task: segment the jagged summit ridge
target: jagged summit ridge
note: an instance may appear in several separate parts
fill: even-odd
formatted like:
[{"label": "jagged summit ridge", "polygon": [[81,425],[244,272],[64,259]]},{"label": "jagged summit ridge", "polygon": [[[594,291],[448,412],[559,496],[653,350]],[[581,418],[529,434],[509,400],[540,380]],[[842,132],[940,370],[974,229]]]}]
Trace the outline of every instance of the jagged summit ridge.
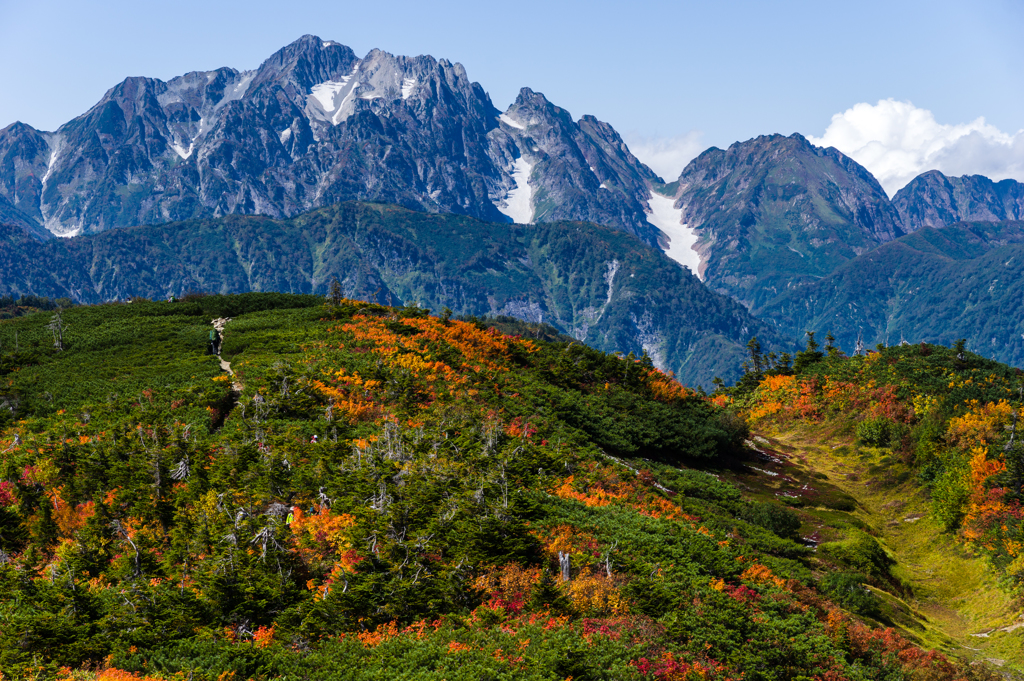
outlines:
[{"label": "jagged summit ridge", "polygon": [[612,128],[588,116],[575,123],[567,112],[526,88],[504,114],[497,109],[481,85],[470,80],[463,65],[428,56],[402,57],[375,49],[362,58],[340,43],[307,35],[277,51],[252,72],[228,68],[189,73],[169,81],[132,76],[109,90],[93,108],[51,133],[18,123],[0,131],[0,194],[21,214],[60,237],[115,227],[230,214],[262,214],[280,218],[350,199],[382,201],[431,212],[449,212],[497,221],[591,220],[626,229],[654,244],[658,234],[645,217],[646,183],[655,176],[632,155]]},{"label": "jagged summit ridge", "polygon": [[1010,179],[995,182],[986,177],[978,175],[966,175],[959,177],[949,177],[935,170],[919,175],[893,197],[893,204],[899,213],[908,233],[924,227],[939,228],[953,223],[978,221],[991,222],[1024,219],[1024,184]]}]

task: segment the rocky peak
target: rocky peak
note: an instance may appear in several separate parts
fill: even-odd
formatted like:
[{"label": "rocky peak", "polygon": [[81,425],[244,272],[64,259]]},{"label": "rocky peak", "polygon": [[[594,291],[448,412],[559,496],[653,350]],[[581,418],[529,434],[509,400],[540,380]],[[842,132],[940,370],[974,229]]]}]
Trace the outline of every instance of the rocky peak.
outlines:
[{"label": "rocky peak", "polygon": [[981,175],[967,175],[960,177],[949,177],[936,170],[931,170],[918,176],[896,194],[891,201],[900,215],[907,232],[912,232],[924,227],[938,228],[957,222],[1019,220],[1024,219],[1024,184],[1010,179],[997,182]]},{"label": "rocky peak", "polygon": [[826,275],[841,263],[902,234],[899,217],[882,189],[864,168],[835,150],[814,147],[802,135],[764,135],[725,149],[710,148],[691,162],[679,177],[675,203],[683,210],[682,221],[699,234],[698,248],[705,262],[705,282],[756,310],[786,287]]},{"label": "rocky peak", "polygon": [[316,84],[328,81],[337,80],[350,75],[354,67],[359,61],[354,52],[348,47],[333,41],[325,41],[315,35],[306,35],[277,51],[261,64],[252,83],[252,90],[254,94],[267,85],[272,84],[284,87],[295,85],[297,90],[307,92]]},{"label": "rocky peak", "polygon": [[382,201],[434,212],[454,212],[491,220],[516,219],[527,222],[562,219],[590,220],[630,230],[654,244],[657,232],[646,221],[644,206],[650,181],[658,179],[634,158],[611,127],[589,116],[575,123],[569,113],[527,87],[504,115],[496,109],[482,86],[471,81],[462,64],[428,56],[404,57],[373,49],[362,60],[341,43],[306,35],[274,53],[252,72],[227,68],[189,73],[166,81],[132,77],[115,86],[95,106],[51,135],[12,126],[0,133],[0,156],[11,170],[0,174],[0,195],[58,235],[100,231],[111,227],[235,213],[256,213],[280,217],[351,199]]}]

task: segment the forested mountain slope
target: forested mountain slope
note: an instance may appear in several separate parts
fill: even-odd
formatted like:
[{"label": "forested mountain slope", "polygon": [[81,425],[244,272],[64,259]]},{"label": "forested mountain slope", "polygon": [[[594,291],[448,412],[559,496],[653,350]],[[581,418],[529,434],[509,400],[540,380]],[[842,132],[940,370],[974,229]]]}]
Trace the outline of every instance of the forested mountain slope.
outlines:
[{"label": "forested mountain slope", "polygon": [[[4,419],[0,426],[0,665],[8,675],[40,678],[345,679],[419,678],[736,679],[996,679],[987,667],[916,647],[914,633],[884,613],[866,611],[829,575],[855,569],[857,554],[808,549],[807,531],[846,532],[847,524],[820,520],[854,502],[820,479],[817,517],[788,510],[772,493],[743,492],[726,481],[730,470],[762,465],[743,444],[747,427],[735,412],[676,383],[644,361],[606,355],[581,345],[532,341],[406,308],[271,293],[76,308],[0,322]],[[212,317],[224,331],[208,351]]]},{"label": "forested mountain slope", "polygon": [[832,333],[841,347],[852,353],[859,334],[869,348],[878,343],[896,344],[902,340],[950,345],[960,338],[967,339],[967,347],[978,353],[1017,366],[1024,366],[1024,314],[1020,302],[1024,297],[1024,222],[959,223],[936,229],[924,228],[850,261],[825,278],[794,291],[788,291],[765,306],[762,315],[784,332],[795,336],[808,329]]},{"label": "forested mountain slope", "polygon": [[713,376],[736,377],[745,342],[754,334],[783,351],[790,343],[736,303],[703,287],[698,280],[660,251],[621,231],[584,223],[559,222],[523,225],[484,222],[460,216],[428,214],[391,206],[351,203],[329,207],[286,221],[240,216],[110,231],[95,235],[39,243],[18,230],[7,230],[0,265],[7,274],[0,282],[0,294],[68,297],[83,302],[181,296],[190,291],[229,292],[264,291],[325,294],[336,278],[347,297],[398,305],[415,304],[438,311],[448,306],[457,315],[509,315],[530,321],[549,322],[575,338],[603,350],[650,355],[657,366],[678,373],[684,382],[709,386]]}]

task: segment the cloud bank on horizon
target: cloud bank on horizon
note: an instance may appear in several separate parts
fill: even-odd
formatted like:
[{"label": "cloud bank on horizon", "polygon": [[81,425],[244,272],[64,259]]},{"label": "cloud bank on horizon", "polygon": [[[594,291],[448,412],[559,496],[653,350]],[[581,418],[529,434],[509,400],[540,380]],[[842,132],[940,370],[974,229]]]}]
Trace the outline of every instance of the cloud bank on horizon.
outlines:
[{"label": "cloud bank on horizon", "polygon": [[949,176],[973,174],[984,175],[993,180],[1014,179],[1024,182],[1024,129],[1010,135],[989,124],[981,116],[972,122],[951,125],[939,123],[931,111],[917,107],[908,101],[890,99],[880,100],[877,104],[859,103],[841,113],[835,114],[822,138],[807,137],[813,144],[826,147],[833,146],[868,169],[891,197],[915,177],[928,170],[937,170]]}]

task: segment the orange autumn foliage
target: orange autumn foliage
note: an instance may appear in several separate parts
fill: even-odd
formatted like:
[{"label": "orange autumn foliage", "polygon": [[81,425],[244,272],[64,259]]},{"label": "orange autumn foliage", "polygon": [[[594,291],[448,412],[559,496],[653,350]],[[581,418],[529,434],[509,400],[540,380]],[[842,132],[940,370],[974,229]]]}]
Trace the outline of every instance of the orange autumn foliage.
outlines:
[{"label": "orange autumn foliage", "polygon": [[971,450],[972,456],[970,462],[971,492],[961,533],[962,538],[969,543],[980,543],[989,550],[1002,549],[1013,557],[1020,553],[1019,543],[1008,539],[1006,523],[1007,518],[1019,515],[1019,505],[1014,501],[1012,506],[1007,504],[1005,498],[1006,490],[1000,487],[989,488],[988,482],[990,478],[1007,470],[1003,461],[987,459],[986,447],[976,447]]},{"label": "orange autumn foliage", "polygon": [[292,509],[293,518],[290,527],[299,545],[299,553],[306,560],[325,560],[332,556],[343,558],[351,547],[348,538],[347,531],[355,525],[355,517],[349,514],[335,514],[326,506],[317,504],[315,513],[307,514],[297,507]]},{"label": "orange autumn foliage", "polygon": [[686,515],[679,506],[661,496],[653,485],[654,480],[641,474],[640,480],[629,480],[621,478],[617,470],[610,467],[599,468],[593,465],[584,471],[591,476],[599,476],[598,481],[583,485],[572,474],[552,490],[554,495],[564,499],[571,499],[592,507],[603,507],[614,503],[631,508],[642,514],[650,517],[674,520],[696,520],[696,518]]},{"label": "orange autumn foliage", "polygon": [[555,557],[559,552],[599,557],[601,547],[593,536],[568,524],[562,524],[541,532],[536,530],[531,532],[544,546],[548,556]]},{"label": "orange autumn foliage", "polygon": [[785,407],[793,402],[799,393],[799,388],[794,376],[766,376],[755,391],[756,402],[749,412],[749,418],[755,421],[781,412]]},{"label": "orange autumn foliage", "polygon": [[786,580],[776,576],[767,566],[756,563],[744,571],[740,576],[741,580],[774,586],[778,588],[786,588]]},{"label": "orange autumn foliage", "polygon": [[[68,668],[62,668],[56,678],[59,681],[84,681],[87,679],[90,681],[169,681],[168,677],[155,675],[143,675],[115,668],[106,668],[96,672],[94,676],[92,674],[84,675],[80,672],[75,672]],[[0,679],[6,678],[0,671]]]},{"label": "orange autumn foliage", "polygon": [[947,442],[954,446],[967,450],[992,444],[1003,431],[1004,426],[1009,422],[1012,414],[1012,407],[1005,399],[995,403],[979,404],[977,400],[972,400],[968,403],[969,411],[962,416],[950,419],[946,435]]},{"label": "orange autumn foliage", "polygon": [[393,639],[401,634],[395,621],[392,621],[385,624],[380,624],[372,631],[364,631],[357,634],[357,638],[365,648],[373,648],[388,640]]},{"label": "orange autumn foliage", "polygon": [[533,588],[540,580],[541,572],[539,568],[524,568],[514,564],[509,564],[499,568],[493,567],[475,579],[473,583],[474,587],[486,593],[490,599],[486,602],[487,607],[494,609],[501,608],[511,613],[516,614],[522,612]]},{"label": "orange autumn foliage", "polygon": [[260,626],[253,635],[253,642],[256,648],[264,648],[268,647],[273,643],[274,637],[274,626],[268,627]]},{"label": "orange autumn foliage", "polygon": [[352,322],[337,328],[342,331],[352,334],[356,340],[370,346],[370,351],[387,356],[416,353],[412,356],[396,360],[408,364],[407,368],[416,372],[432,374],[436,377],[458,378],[458,374],[442,362],[432,361],[429,356],[429,343],[443,343],[460,352],[465,359],[460,368],[478,372],[485,367],[493,371],[509,371],[506,365],[491,360],[506,357],[511,347],[517,345],[529,352],[536,352],[536,346],[530,341],[504,336],[494,329],[483,330],[468,322],[450,320],[446,323],[437,318],[405,318],[400,321],[403,325],[415,328],[420,332],[409,335],[399,334],[387,328],[385,319],[358,315],[352,318]]},{"label": "orange autumn foliage", "polygon": [[379,381],[370,380],[365,382],[356,372],[350,375],[341,370],[335,374],[334,382],[342,384],[338,387],[329,385],[320,380],[314,380],[309,383],[321,394],[330,399],[332,408],[340,410],[351,422],[370,421],[380,417],[383,408],[373,400],[373,392],[379,385]]},{"label": "orange autumn foliage", "polygon": [[47,492],[53,506],[53,518],[58,528],[60,537],[72,539],[84,528],[86,521],[95,513],[94,502],[90,501],[75,505],[69,504],[63,499],[64,487],[58,487]]},{"label": "orange autumn foliage", "polygon": [[648,375],[648,384],[655,398],[660,401],[667,402],[672,402],[692,397],[695,393],[681,384],[675,379],[673,375],[667,375],[657,369],[652,369]]},{"label": "orange autumn foliage", "polygon": [[566,590],[568,598],[578,612],[618,615],[629,614],[629,603],[621,594],[619,590],[619,581],[614,577],[609,578],[604,573],[586,574],[575,577],[563,586]]}]

